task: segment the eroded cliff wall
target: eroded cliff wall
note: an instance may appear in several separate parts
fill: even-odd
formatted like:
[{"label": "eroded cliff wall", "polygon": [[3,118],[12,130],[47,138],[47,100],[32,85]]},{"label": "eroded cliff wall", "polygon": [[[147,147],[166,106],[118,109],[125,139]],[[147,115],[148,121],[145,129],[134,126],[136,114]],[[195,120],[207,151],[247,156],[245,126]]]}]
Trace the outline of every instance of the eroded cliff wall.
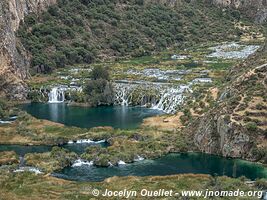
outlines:
[{"label": "eroded cliff wall", "polygon": [[27,94],[27,86],[24,81],[26,79],[29,77],[28,71],[29,63],[29,58],[26,53],[19,40],[16,39],[15,32],[18,28],[21,22],[28,13],[35,12],[37,13],[42,11],[50,5],[56,3],[56,0],[1,0],[0,3],[0,96],[4,96],[11,99],[24,100]]}]

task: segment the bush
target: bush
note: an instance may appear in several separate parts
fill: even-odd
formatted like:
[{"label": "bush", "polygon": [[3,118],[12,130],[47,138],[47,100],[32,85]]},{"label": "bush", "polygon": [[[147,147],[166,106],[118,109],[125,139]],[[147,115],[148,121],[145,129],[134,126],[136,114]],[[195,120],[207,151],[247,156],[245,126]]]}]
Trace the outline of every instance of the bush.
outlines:
[{"label": "bush", "polygon": [[106,80],[110,80],[110,77],[108,69],[104,67],[100,66],[98,67],[94,67],[94,68],[91,73],[91,78],[94,80],[101,79]]},{"label": "bush", "polygon": [[248,131],[256,131],[257,129],[257,124],[254,122],[250,122],[246,124],[246,127]]}]

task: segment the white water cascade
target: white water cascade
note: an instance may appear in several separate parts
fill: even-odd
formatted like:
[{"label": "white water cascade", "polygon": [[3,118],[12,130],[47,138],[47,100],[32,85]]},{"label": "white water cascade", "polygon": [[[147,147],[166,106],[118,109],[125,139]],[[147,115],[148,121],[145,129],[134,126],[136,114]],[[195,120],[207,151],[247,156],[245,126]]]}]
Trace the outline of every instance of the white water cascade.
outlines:
[{"label": "white water cascade", "polygon": [[65,96],[66,92],[70,97],[72,91],[82,92],[82,87],[74,86],[61,85],[57,86],[54,86],[48,94],[49,99],[48,103],[61,103],[65,101]]},{"label": "white water cascade", "polygon": [[161,110],[167,113],[172,113],[176,112],[178,106],[182,104],[184,101],[186,91],[187,92],[192,92],[189,85],[182,85],[178,87],[175,87],[167,88],[162,91],[161,92],[161,97],[158,103],[154,106],[151,108]]},{"label": "white water cascade", "polygon": [[177,111],[178,106],[183,103],[185,97],[185,93],[192,92],[190,88],[191,84],[185,85],[176,86],[168,84],[163,83],[141,82],[133,82],[127,83],[126,81],[122,83],[116,83],[114,87],[115,87],[115,104],[120,105],[128,106],[129,105],[136,105],[149,107],[153,109],[157,109],[167,113],[173,113]]},{"label": "white water cascade", "polygon": [[52,89],[48,95],[49,97],[49,103],[61,103],[65,101],[65,89],[60,87],[56,87],[52,88]]}]

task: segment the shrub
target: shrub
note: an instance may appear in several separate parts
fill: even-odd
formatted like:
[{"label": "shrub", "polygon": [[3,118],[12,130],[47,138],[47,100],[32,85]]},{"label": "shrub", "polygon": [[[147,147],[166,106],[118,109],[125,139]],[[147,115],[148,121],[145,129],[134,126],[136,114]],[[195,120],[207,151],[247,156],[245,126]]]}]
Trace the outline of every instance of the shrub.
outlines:
[{"label": "shrub", "polygon": [[105,80],[109,80],[110,78],[109,72],[107,68],[100,66],[98,67],[94,67],[94,68],[91,73],[91,78],[94,80],[101,79]]},{"label": "shrub", "polygon": [[246,124],[246,127],[248,131],[256,131],[257,129],[257,124],[254,122],[250,122]]}]

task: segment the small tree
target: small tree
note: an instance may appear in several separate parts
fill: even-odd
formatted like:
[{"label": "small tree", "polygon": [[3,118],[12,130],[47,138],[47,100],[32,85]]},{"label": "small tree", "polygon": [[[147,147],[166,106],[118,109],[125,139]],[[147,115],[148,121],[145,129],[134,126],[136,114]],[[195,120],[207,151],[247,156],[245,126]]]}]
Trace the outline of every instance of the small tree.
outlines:
[{"label": "small tree", "polygon": [[87,101],[89,101],[93,106],[104,105],[109,105],[113,103],[113,89],[111,84],[109,81],[109,73],[107,69],[108,68],[100,67],[96,67],[91,71],[91,76],[92,80],[88,81],[84,89],[84,92],[87,96]]},{"label": "small tree", "polygon": [[104,67],[100,66],[101,67],[94,67],[94,68],[91,73],[91,77],[93,80],[102,79],[106,80],[110,80],[109,73],[108,69]]}]

